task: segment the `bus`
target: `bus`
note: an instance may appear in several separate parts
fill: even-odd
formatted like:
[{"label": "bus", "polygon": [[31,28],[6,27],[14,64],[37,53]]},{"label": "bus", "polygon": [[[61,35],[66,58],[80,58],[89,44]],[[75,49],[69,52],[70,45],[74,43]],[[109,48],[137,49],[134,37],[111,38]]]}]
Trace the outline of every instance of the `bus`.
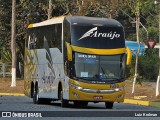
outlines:
[{"label": "bus", "polygon": [[61,107],[67,107],[70,101],[76,106],[87,106],[88,102],[92,102],[96,103],[101,102],[105,102],[105,107],[112,110],[114,102],[123,102],[125,94],[125,69],[127,64],[130,64],[131,60],[131,52],[129,48],[125,46],[125,38],[123,26],[117,21],[113,19],[101,18],[96,17],[74,16],[60,16],[62,17],[57,17],[41,22],[28,25],[27,38],[25,42],[24,73],[24,85],[25,95],[32,98],[35,104],[59,100],[61,101]]}]

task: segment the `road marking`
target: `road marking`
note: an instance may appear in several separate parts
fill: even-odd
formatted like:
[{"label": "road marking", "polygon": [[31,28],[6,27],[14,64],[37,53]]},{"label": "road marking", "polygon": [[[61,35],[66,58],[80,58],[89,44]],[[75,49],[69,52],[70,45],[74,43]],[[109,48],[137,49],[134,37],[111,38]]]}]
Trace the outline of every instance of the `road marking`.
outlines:
[{"label": "road marking", "polygon": [[0,93],[0,95],[9,96],[26,96],[24,94],[16,93]]}]

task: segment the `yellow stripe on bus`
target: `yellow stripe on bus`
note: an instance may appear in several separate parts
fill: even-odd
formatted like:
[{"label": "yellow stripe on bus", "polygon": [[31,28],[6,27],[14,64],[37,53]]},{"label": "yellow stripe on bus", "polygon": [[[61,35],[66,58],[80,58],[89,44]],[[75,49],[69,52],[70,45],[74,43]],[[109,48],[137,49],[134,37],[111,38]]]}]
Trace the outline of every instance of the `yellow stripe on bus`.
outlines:
[{"label": "yellow stripe on bus", "polygon": [[112,49],[96,49],[88,48],[73,46],[71,45],[72,50],[78,52],[89,54],[93,54],[104,55],[109,55],[122,54],[126,52],[126,48],[122,48]]},{"label": "yellow stripe on bus", "polygon": [[29,27],[27,28],[32,28],[33,26],[33,24],[31,24],[27,26]]}]

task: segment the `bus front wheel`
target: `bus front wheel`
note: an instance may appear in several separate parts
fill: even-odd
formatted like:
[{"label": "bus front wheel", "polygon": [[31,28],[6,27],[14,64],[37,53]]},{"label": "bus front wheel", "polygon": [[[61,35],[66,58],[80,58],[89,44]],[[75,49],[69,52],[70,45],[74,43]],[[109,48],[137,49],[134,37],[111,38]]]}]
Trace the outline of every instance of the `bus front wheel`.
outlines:
[{"label": "bus front wheel", "polygon": [[74,101],[74,105],[77,107],[87,107],[88,103],[87,101]]},{"label": "bus front wheel", "polygon": [[113,107],[114,102],[105,102],[105,105],[107,109],[112,109]]},{"label": "bus front wheel", "polygon": [[59,92],[59,97],[61,101],[61,107],[67,107],[68,103],[68,101],[63,99],[63,92],[61,87],[60,87],[59,91],[58,94]]}]

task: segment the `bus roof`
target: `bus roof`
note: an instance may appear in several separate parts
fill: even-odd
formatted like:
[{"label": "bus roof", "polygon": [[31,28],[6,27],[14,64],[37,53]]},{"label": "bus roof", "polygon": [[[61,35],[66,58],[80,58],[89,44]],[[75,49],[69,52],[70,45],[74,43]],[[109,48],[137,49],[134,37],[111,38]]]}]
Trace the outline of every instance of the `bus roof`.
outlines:
[{"label": "bus roof", "polygon": [[101,26],[116,27],[122,27],[121,23],[116,20],[112,19],[104,18],[97,17],[93,17],[79,16],[75,16],[71,17],[69,16],[65,18],[71,25],[73,24],[77,24],[90,25]]},{"label": "bus roof", "polygon": [[31,24],[27,27],[30,28],[44,26],[53,24],[62,23],[63,23],[64,19],[68,21],[71,25],[73,24],[77,24],[90,25],[101,26],[116,27],[122,27],[122,26],[117,20],[105,18],[92,17],[80,16],[62,16],[58,17],[55,17],[48,20],[43,21],[38,23]]},{"label": "bus roof", "polygon": [[37,27],[49,25],[59,23],[63,23],[63,21],[65,17],[66,16],[61,16],[59,17],[55,17],[48,20],[43,21],[38,23],[31,24],[27,27],[30,28]]}]

